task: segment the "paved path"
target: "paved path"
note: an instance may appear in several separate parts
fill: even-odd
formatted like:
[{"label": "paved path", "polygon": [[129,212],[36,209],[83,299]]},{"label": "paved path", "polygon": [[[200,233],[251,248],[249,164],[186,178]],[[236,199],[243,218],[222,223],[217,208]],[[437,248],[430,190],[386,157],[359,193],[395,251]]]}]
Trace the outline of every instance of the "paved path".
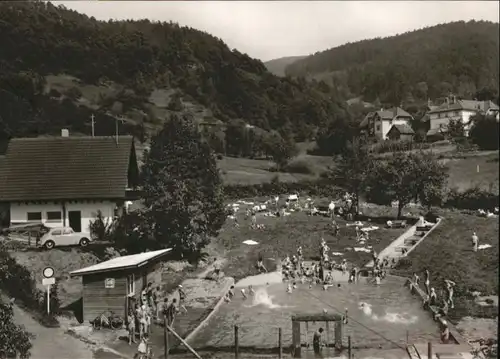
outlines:
[{"label": "paved path", "polygon": [[16,324],[24,326],[27,331],[35,335],[35,337],[32,341],[33,346],[31,350],[31,357],[34,359],[61,359],[66,358],[93,359],[93,352],[86,344],[70,335],[65,333],[63,329],[59,328],[46,328],[33,319],[29,314],[14,304],[14,320]]}]

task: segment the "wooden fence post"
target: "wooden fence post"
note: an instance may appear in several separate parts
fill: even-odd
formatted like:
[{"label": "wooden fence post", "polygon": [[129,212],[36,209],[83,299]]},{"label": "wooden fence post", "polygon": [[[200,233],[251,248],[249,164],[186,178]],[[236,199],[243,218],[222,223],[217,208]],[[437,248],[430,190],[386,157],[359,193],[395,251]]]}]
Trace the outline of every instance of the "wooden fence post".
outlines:
[{"label": "wooden fence post", "polygon": [[167,359],[168,359],[169,355],[169,342],[168,338],[167,321],[167,317],[164,313],[164,358]]},{"label": "wooden fence post", "polygon": [[236,324],[234,327],[234,336],[235,354],[235,359],[238,359],[239,357],[239,341],[238,334],[239,328]]},{"label": "wooden fence post", "polygon": [[352,359],[352,353],[351,340],[351,336],[348,336],[348,359]]},{"label": "wooden fence post", "polygon": [[283,328],[279,327],[278,336],[279,353],[279,359],[282,359],[282,329]]},{"label": "wooden fence post", "polygon": [[431,342],[428,342],[428,354],[427,352],[428,359],[433,359],[432,344]]}]

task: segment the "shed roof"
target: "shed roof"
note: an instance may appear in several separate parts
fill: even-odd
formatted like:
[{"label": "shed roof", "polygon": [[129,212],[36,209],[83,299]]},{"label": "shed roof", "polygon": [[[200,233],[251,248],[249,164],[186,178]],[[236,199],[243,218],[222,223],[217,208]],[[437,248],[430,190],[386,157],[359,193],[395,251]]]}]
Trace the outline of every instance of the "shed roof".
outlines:
[{"label": "shed roof", "polygon": [[404,135],[411,135],[415,134],[415,133],[411,127],[405,124],[395,124],[397,125],[393,125],[389,131],[390,132],[396,130],[401,134]]},{"label": "shed roof", "polygon": [[128,269],[138,268],[146,264],[150,261],[158,258],[166,254],[173,249],[169,248],[165,249],[137,254],[118,257],[112,259],[107,261],[103,262],[87,267],[74,271],[70,272],[70,276],[80,276],[105,272]]},{"label": "shed roof", "polygon": [[5,158],[1,161],[0,176],[0,201],[23,201],[46,200],[81,199],[101,199],[124,198],[128,183],[129,165],[137,166],[133,138],[129,136],[119,136],[118,141],[113,137],[54,137],[32,138],[14,138],[9,143]]}]

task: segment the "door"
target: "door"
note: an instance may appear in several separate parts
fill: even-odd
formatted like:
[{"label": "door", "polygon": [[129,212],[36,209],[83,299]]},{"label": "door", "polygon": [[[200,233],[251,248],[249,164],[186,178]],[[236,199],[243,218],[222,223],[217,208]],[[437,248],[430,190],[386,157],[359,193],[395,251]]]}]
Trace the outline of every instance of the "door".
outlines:
[{"label": "door", "polygon": [[68,211],[68,215],[69,225],[75,232],[81,232],[82,228],[81,227],[81,211]]},{"label": "door", "polygon": [[80,236],[76,234],[75,233],[71,228],[64,228],[63,231],[63,236],[64,240],[67,245],[77,245],[79,244]]}]

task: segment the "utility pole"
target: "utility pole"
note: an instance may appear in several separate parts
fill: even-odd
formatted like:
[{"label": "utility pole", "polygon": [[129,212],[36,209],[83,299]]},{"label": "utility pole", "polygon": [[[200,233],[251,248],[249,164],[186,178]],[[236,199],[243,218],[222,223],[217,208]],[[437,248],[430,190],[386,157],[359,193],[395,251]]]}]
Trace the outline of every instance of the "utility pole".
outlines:
[{"label": "utility pole", "polygon": [[93,113],[91,116],[91,121],[92,133],[92,137],[96,136],[95,135],[94,130],[95,121],[95,117]]}]

